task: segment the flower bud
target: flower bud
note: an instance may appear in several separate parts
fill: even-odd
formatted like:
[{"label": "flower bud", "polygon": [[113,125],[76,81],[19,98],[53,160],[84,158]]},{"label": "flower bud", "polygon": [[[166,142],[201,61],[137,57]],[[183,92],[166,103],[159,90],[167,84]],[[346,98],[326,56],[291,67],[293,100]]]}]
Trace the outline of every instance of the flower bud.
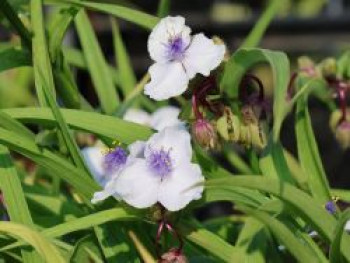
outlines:
[{"label": "flower bud", "polygon": [[202,146],[206,148],[209,148],[214,149],[217,144],[217,136],[216,131],[212,124],[208,121],[204,119],[199,119],[195,121],[195,122],[192,126],[192,133],[196,141]]},{"label": "flower bud", "polygon": [[[330,126],[335,135],[335,136],[337,140],[340,145],[344,150],[350,148],[350,122],[348,119],[340,122],[341,114],[339,111],[334,111],[331,116],[330,121]],[[347,112],[347,117],[348,117],[350,113],[348,109]]]},{"label": "flower bud", "polygon": [[188,261],[184,254],[183,255],[182,251],[177,248],[173,248],[168,251],[169,252],[164,253],[158,261],[158,263],[187,263]]},{"label": "flower bud", "polygon": [[320,67],[321,73],[324,78],[335,78],[337,70],[337,64],[335,59],[333,58],[327,58],[321,62]]},{"label": "flower bud", "polygon": [[349,121],[345,121],[341,123],[337,127],[335,135],[340,145],[343,149],[346,149],[350,147],[350,123]]},{"label": "flower bud", "polygon": [[302,74],[309,77],[319,77],[319,72],[317,72],[314,62],[308,57],[307,56],[303,56],[299,58],[298,59],[298,67]]}]

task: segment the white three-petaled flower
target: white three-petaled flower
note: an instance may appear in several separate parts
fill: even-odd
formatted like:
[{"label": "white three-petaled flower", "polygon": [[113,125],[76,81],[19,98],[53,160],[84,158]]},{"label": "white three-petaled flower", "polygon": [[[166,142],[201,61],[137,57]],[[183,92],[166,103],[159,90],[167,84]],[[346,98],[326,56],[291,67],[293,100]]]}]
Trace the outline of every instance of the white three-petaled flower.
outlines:
[{"label": "white three-petaled flower", "polygon": [[148,39],[148,50],[151,57],[155,62],[150,68],[149,72],[151,76],[151,82],[146,85],[144,90],[145,94],[156,100],[164,100],[182,94],[187,88],[189,81],[198,73],[208,76],[212,70],[219,66],[224,57],[225,49],[225,45],[216,45],[212,40],[208,38],[202,33],[191,36],[191,29],[185,25],[185,19],[179,16],[173,17],[170,16],[163,19],[155,26]]},{"label": "white three-petaled flower", "polygon": [[178,127],[184,126],[184,123],[178,119],[180,111],[179,109],[173,106],[165,106],[156,110],[154,113],[150,114],[140,109],[133,109],[135,108],[128,109],[124,115],[123,119],[129,121],[149,126],[158,131],[159,131],[167,127],[176,126],[180,126]]},{"label": "white three-petaled flower", "polygon": [[[103,200],[110,196],[123,200],[130,205],[139,208],[147,208],[159,202],[169,211],[176,211],[185,207],[190,201],[200,199],[203,191],[203,185],[201,184],[204,180],[199,166],[191,162],[192,151],[189,134],[186,130],[176,127],[168,127],[153,135],[147,142],[137,141],[129,146],[129,155],[128,160],[124,162],[124,166],[119,173],[106,183],[103,191],[95,193],[92,203]],[[119,167],[119,158],[116,159]]]}]

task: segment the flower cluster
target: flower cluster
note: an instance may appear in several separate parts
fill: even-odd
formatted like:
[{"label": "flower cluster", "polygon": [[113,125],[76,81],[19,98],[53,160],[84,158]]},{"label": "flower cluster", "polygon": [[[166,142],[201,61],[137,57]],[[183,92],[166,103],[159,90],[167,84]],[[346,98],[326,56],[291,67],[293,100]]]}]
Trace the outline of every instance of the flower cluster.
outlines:
[{"label": "flower cluster", "polygon": [[88,149],[84,151],[91,170],[97,172],[94,178],[105,188],[100,192],[96,192],[92,200],[93,203],[103,200],[110,196],[123,200],[130,205],[137,208],[146,208],[158,203],[165,207],[168,211],[176,211],[185,207],[190,201],[200,199],[203,189],[203,185],[201,184],[204,180],[199,166],[191,162],[192,152],[190,134],[185,130],[176,126],[166,128],[150,137],[149,141],[138,141],[128,146],[128,153],[123,148],[119,147],[105,155],[100,154],[101,159],[96,162],[96,153],[92,156],[88,154],[95,149]]},{"label": "flower cluster", "polygon": [[[83,150],[84,157],[96,181],[103,187],[102,191],[95,193],[92,200],[93,204],[110,196],[123,200],[130,205],[137,208],[146,208],[158,203],[171,212],[184,208],[190,201],[199,199],[202,195],[204,178],[200,168],[197,164],[191,162],[192,155],[191,138],[183,123],[178,119],[179,109],[168,106],[159,109],[152,114],[138,109],[129,109],[124,116],[124,120],[149,126],[158,131],[146,141],[136,141],[125,149],[120,146],[110,150],[104,155],[99,147],[90,147]],[[190,80],[198,73],[206,76],[222,62],[225,52],[225,45],[216,43],[202,34],[191,35],[191,29],[185,25],[184,17],[168,17],[161,20],[154,28],[148,39],[148,48],[151,58],[156,62],[148,69],[152,79],[145,87],[145,94],[156,100],[162,100],[182,94],[187,88]],[[208,133],[204,133],[202,137]]]}]

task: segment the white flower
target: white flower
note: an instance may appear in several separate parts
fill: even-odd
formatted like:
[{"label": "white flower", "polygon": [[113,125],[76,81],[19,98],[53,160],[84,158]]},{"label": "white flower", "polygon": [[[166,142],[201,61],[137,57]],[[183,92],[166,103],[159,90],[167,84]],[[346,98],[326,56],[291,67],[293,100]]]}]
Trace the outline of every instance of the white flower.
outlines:
[{"label": "white flower", "polygon": [[211,70],[215,69],[220,64],[224,57],[225,49],[225,45],[216,45],[213,41],[202,34],[202,33],[191,36],[191,29],[185,25],[185,19],[179,16],[173,17],[168,16],[164,18],[155,26],[148,39],[148,49],[150,56],[155,62],[150,68],[149,72],[151,76],[151,82],[145,86],[145,94],[156,100],[164,100],[182,94],[187,88],[189,81],[198,73],[208,77]]},{"label": "white flower", "polygon": [[105,187],[108,182],[114,177],[118,175],[122,169],[126,166],[128,159],[127,153],[122,147],[117,147],[113,150],[103,154],[104,148],[97,146],[93,147],[87,147],[82,150],[82,154],[88,167],[92,174],[95,180],[101,187]]},{"label": "white flower", "polygon": [[196,164],[191,163],[192,151],[189,133],[183,129],[175,127],[168,127],[163,130],[155,134],[146,142],[137,141],[129,146],[129,154],[130,161],[122,170],[119,175],[115,177],[106,184],[104,190],[95,194],[95,201],[102,200],[109,196],[113,196],[119,199],[123,199],[126,203],[137,208],[146,208],[151,206],[158,202],[162,204],[168,211],[176,211],[185,207],[190,201],[200,199],[203,191],[203,185],[197,185],[204,181],[200,167]]},{"label": "white flower", "polygon": [[167,127],[176,126],[182,126],[185,124],[178,119],[180,111],[178,108],[171,106],[165,106],[158,109],[152,114],[150,114],[142,110],[138,109],[128,109],[124,115],[123,119],[129,121],[149,126],[154,129],[159,131]]}]

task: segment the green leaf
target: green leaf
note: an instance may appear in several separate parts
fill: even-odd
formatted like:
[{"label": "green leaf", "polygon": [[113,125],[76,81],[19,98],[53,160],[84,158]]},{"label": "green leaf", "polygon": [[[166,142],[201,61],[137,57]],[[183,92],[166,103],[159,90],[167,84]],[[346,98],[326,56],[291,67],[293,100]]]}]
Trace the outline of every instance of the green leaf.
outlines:
[{"label": "green leaf", "polygon": [[259,165],[261,170],[265,176],[271,177],[276,179],[280,178],[282,181],[287,182],[294,184],[294,180],[292,177],[286,162],[284,153],[280,142],[275,142],[270,138],[267,147],[265,148],[259,161]]},{"label": "green leaf", "polygon": [[262,38],[267,28],[275,16],[281,6],[286,1],[282,0],[270,0],[266,9],[253,28],[249,34],[246,38],[241,46],[241,48],[252,48],[258,46],[258,45]]},{"label": "green leaf", "polygon": [[85,11],[81,9],[75,18],[75,23],[78,33],[81,44],[83,48],[84,56],[86,60],[93,83],[101,105],[103,111],[108,114],[112,114],[116,110],[119,100],[113,81],[111,77],[107,62],[104,57],[88,17]]},{"label": "green leaf", "polygon": [[341,198],[340,199],[350,203],[350,190],[342,189],[331,189],[331,193],[333,197],[334,196]]},{"label": "green leaf", "polygon": [[9,21],[12,27],[16,30],[24,44],[30,49],[31,47],[31,35],[27,28],[26,28],[22,22],[18,17],[16,12],[8,2],[7,0],[3,0],[1,1],[0,2],[0,12],[2,12],[6,17]]},{"label": "green leaf", "polygon": [[[28,206],[24,196],[23,190],[17,173],[10,156],[9,152],[6,147],[0,145],[0,188],[3,195],[6,206],[7,211],[10,217],[11,221],[15,222],[20,223],[29,227],[33,227],[34,226]],[[24,262],[38,262],[40,259],[38,254],[33,251],[22,250],[22,256]]]},{"label": "green leaf", "polygon": [[[65,223],[60,224],[53,227],[44,229],[40,234],[51,239],[59,237],[73,232],[82,230],[94,227],[99,225],[118,220],[119,221],[125,221],[136,220],[137,218],[135,215],[131,214],[124,209],[120,208],[115,208],[103,211],[94,213],[80,218],[74,219]],[[25,242],[16,242],[0,249],[0,251],[8,250],[25,244]]]},{"label": "green leaf", "polygon": [[261,63],[267,63],[271,68],[273,74],[274,86],[274,93],[273,114],[274,118],[273,135],[273,141],[278,141],[280,130],[284,119],[287,113],[285,109],[286,105],[286,97],[289,81],[290,74],[289,61],[287,57],[284,53],[280,52],[261,49],[251,49],[241,49],[234,53],[226,64],[225,67],[223,76],[220,83],[221,90],[226,92],[235,99],[238,99],[239,90],[239,86],[244,75],[254,66]]},{"label": "green leaf", "polygon": [[0,50],[0,72],[8,70],[14,68],[26,66],[31,66],[31,61],[30,54],[26,50],[13,48],[7,48],[9,49]]},{"label": "green leaf", "polygon": [[42,77],[43,89],[46,100],[52,111],[52,113],[54,117],[57,122],[57,125],[62,134],[64,142],[67,147],[72,158],[77,167],[81,169],[86,169],[86,171],[88,171],[86,168],[83,160],[79,150],[77,144],[70,133],[68,126],[65,122],[63,117],[58,107],[54,98],[50,92],[49,87],[46,85],[44,77],[41,75],[38,77]]},{"label": "green leaf", "polygon": [[70,8],[64,7],[66,8],[61,8],[53,14],[52,19],[50,22],[48,30],[49,40],[49,51],[52,61],[55,62],[61,51],[61,46],[66,33],[69,27],[73,21],[75,16],[79,10],[74,7],[68,7]]},{"label": "green leaf", "polygon": [[94,181],[93,179],[84,176],[85,171],[77,168],[73,166],[70,162],[63,158],[45,149],[42,149],[36,145],[34,141],[26,138],[17,133],[0,128],[0,143],[8,147],[11,151],[15,151],[27,157],[43,167],[47,169],[63,180],[64,180],[70,184],[84,197],[88,199],[92,197],[93,193],[99,190],[100,188]]},{"label": "green leaf", "polygon": [[46,35],[45,33],[43,13],[42,6],[42,0],[32,0],[31,3],[31,19],[33,31],[32,54],[34,72],[35,80],[35,86],[39,102],[42,107],[48,106],[47,105],[46,97],[44,91],[44,85],[48,85],[49,91],[55,97],[55,92],[54,85],[53,81],[52,68],[48,52]]},{"label": "green leaf", "polygon": [[[307,222],[312,225],[317,232],[327,241],[331,242],[336,224],[335,218],[328,213],[324,207],[325,204],[316,199],[313,198],[302,191],[287,183],[281,182],[281,181],[264,177],[242,176],[237,176],[229,178],[210,180],[207,181],[207,189],[213,188],[216,189],[226,189],[234,192],[239,187],[258,190],[271,194],[279,198],[284,202],[289,205],[290,208],[296,212]],[[346,249],[342,249],[342,253],[349,261],[350,257],[350,251]],[[348,246],[350,245],[350,238],[344,239],[344,243]]]},{"label": "green leaf", "polygon": [[[75,110],[61,109],[61,112],[65,121],[70,128],[84,131],[92,133],[128,144],[138,140],[145,140],[154,133],[150,128],[137,124],[129,122],[113,117],[91,112],[86,112]],[[38,124],[47,127],[55,127],[57,124],[49,109],[27,108],[24,109],[20,108],[15,109],[4,109],[3,111],[13,118],[25,123]]]},{"label": "green leaf", "polygon": [[343,212],[342,213],[338,221],[337,227],[336,228],[334,232],[335,234],[333,240],[331,244],[329,257],[330,259],[330,263],[337,263],[344,262],[342,258],[341,251],[341,246],[343,245],[343,249],[348,249],[344,243],[342,244],[342,242],[344,234],[344,228],[346,224],[350,218],[350,210],[349,208]]},{"label": "green leaf", "polygon": [[116,64],[119,71],[120,83],[124,96],[126,96],[133,90],[136,85],[136,79],[135,74],[132,68],[131,62],[121,35],[118,24],[116,19],[111,18],[112,29],[114,49],[116,60]]},{"label": "green leaf", "polygon": [[171,0],[159,0],[158,4],[157,15],[160,18],[166,17],[169,13],[170,10]]},{"label": "green leaf", "polygon": [[183,235],[190,241],[201,247],[225,262],[242,262],[243,258],[241,253],[237,248],[227,243],[226,241],[197,224],[193,222],[185,221],[181,221],[181,224],[179,224],[180,229]]},{"label": "green leaf", "polygon": [[22,225],[16,223],[6,222],[0,222],[0,232],[14,237],[25,241],[36,249],[42,256],[45,260],[45,262],[50,263],[64,263],[66,262],[59,252],[56,247],[51,244],[47,239],[37,232],[29,228]]},{"label": "green leaf", "polygon": [[67,0],[59,1],[59,3],[65,2],[90,9],[110,14],[122,19],[129,21],[150,30],[158,23],[159,19],[157,17],[147,14],[143,12],[119,5],[114,4],[100,3],[92,1],[88,1]]},{"label": "green leaf", "polygon": [[314,197],[325,203],[331,199],[330,190],[325,172],[322,163],[319,153],[314,134],[312,129],[311,122],[308,109],[307,100],[307,96],[303,96],[297,101],[296,114],[296,123],[295,128],[299,161],[305,175],[307,175],[308,183],[310,190]]},{"label": "green leaf", "polygon": [[69,262],[75,263],[88,262],[93,259],[93,262],[97,262],[101,263],[103,262],[101,258],[100,252],[94,241],[95,241],[92,235],[88,235],[79,240],[76,244],[72,253],[70,257]]},{"label": "green leaf", "polygon": [[247,213],[256,218],[268,227],[270,230],[281,243],[285,245],[285,246],[294,257],[300,262],[314,262],[316,256],[310,248],[302,243],[300,241],[285,225],[278,220],[266,213],[261,211],[245,208],[239,208]]},{"label": "green leaf", "polygon": [[[87,63],[83,53],[79,50],[73,48],[63,47],[63,51],[64,55],[67,60],[67,62],[73,66],[77,67],[81,69],[88,69]],[[109,66],[109,73],[113,80],[114,84],[119,84],[119,73],[115,67]]]},{"label": "green leaf", "polygon": [[11,117],[5,113],[0,111],[0,126],[4,128],[18,133],[22,136],[31,140],[33,140],[35,139],[35,135],[27,128],[19,122]]},{"label": "green leaf", "polygon": [[245,255],[245,261],[248,262],[261,263],[259,262],[265,263],[265,255],[268,242],[263,226],[259,221],[254,218],[249,217],[245,222],[243,227],[238,236],[236,243],[236,247],[241,250]]}]

